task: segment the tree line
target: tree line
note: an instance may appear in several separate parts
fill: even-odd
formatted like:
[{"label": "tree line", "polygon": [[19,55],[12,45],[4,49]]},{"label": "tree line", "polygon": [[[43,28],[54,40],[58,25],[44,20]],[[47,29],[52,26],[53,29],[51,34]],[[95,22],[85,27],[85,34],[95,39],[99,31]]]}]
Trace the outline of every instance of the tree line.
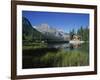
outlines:
[{"label": "tree line", "polygon": [[70,39],[72,40],[74,35],[77,35],[81,37],[81,40],[85,41],[89,41],[89,28],[87,27],[84,28],[82,25],[78,30],[75,31],[75,29],[72,29],[70,32]]}]

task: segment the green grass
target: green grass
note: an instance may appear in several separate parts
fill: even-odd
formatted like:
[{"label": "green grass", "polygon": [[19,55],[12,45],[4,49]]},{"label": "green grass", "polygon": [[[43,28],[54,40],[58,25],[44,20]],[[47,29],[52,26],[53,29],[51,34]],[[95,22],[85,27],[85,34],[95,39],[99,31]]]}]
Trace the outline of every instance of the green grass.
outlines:
[{"label": "green grass", "polygon": [[41,58],[41,62],[45,63],[43,64],[49,64],[47,65],[52,64],[54,66],[60,67],[73,66],[84,66],[89,65],[88,58],[89,60],[88,54],[80,51],[68,51],[66,52],[62,51],[57,52],[59,53],[55,53],[49,52],[45,55],[42,57]]},{"label": "green grass", "polygon": [[42,48],[47,48],[47,44],[45,43],[29,43],[31,44],[28,43],[27,45],[23,45],[23,50],[30,50],[28,51],[33,50],[32,54],[33,52],[33,54],[37,54],[40,56],[34,55],[32,58],[32,64],[41,64],[52,67],[61,67],[76,66],[88,66],[89,64],[89,57],[88,44],[86,45],[82,45],[84,46],[80,48],[75,50],[76,49],[72,50],[65,50],[61,49],[56,51],[56,52],[51,50],[51,51],[44,50],[46,51],[42,50],[45,52],[43,54],[43,51],[41,55],[38,51],[38,53],[34,53],[34,51],[34,50]]}]

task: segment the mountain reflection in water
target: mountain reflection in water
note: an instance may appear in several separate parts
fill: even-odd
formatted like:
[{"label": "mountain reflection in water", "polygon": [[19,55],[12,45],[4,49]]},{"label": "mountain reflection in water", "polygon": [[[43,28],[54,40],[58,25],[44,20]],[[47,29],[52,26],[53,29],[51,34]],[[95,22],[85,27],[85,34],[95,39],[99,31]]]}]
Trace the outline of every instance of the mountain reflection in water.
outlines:
[{"label": "mountain reflection in water", "polygon": [[[52,44],[48,44],[47,48],[32,49],[30,50],[23,50],[23,59],[22,57],[23,61],[23,67],[22,65],[23,69],[30,68],[39,68],[54,67],[60,67],[60,64],[59,66],[55,65],[59,63],[56,63],[57,61],[54,63],[53,63],[56,56],[54,57],[53,55],[59,54],[57,53],[61,51],[68,53],[66,52],[78,51],[85,52],[83,53],[89,54],[89,44],[87,43],[78,44],[64,43],[54,43]],[[47,59],[43,61],[44,60],[42,59],[50,56],[51,57],[50,60]],[[87,64],[84,65],[88,65],[89,64],[88,61],[89,58],[87,58]],[[60,58],[59,58],[58,62],[61,63]],[[48,60],[47,62],[45,61]],[[74,66],[73,64],[72,66]],[[49,53],[51,54],[48,54]],[[52,58],[54,59],[51,59]],[[76,67],[76,64],[75,65]]]}]

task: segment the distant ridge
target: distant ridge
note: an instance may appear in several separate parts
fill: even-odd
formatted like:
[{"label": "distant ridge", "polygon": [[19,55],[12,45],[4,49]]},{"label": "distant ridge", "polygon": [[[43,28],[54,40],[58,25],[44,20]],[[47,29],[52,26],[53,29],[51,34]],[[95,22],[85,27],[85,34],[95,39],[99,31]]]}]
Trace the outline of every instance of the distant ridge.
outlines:
[{"label": "distant ridge", "polygon": [[48,42],[53,41],[57,41],[55,42],[64,41],[68,41],[70,38],[69,34],[65,33],[62,31],[56,29],[52,27],[47,24],[41,24],[38,26],[32,26],[30,22],[27,18],[23,17],[22,18],[22,26],[23,30],[22,28],[23,36],[23,40],[26,41],[48,41],[46,42],[50,41]]},{"label": "distant ridge", "polygon": [[65,40],[69,40],[70,38],[69,34],[67,33],[62,32],[64,31],[58,30],[57,29],[52,27],[45,23],[46,24],[40,24],[39,26],[35,26],[36,31],[37,30],[46,36],[50,38],[51,37],[52,38],[53,37],[55,39],[62,40],[60,41]]}]

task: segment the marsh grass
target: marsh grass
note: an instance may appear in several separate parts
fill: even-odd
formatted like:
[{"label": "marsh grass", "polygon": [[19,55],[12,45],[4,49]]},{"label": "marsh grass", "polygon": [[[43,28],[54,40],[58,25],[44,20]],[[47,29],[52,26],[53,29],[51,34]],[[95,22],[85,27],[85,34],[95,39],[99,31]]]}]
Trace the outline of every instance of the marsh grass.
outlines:
[{"label": "marsh grass", "polygon": [[83,44],[82,47],[74,49],[73,47],[73,49],[67,48],[69,49],[65,48],[64,49],[62,48],[56,48],[58,49],[54,48],[47,48],[47,44],[39,43],[33,43],[29,45],[24,45],[23,48],[23,68],[40,68],[55,67],[63,67],[78,66],[88,66],[89,64],[89,51],[88,44]]},{"label": "marsh grass", "polygon": [[89,64],[88,60],[89,62],[88,58],[89,60],[88,54],[85,53],[80,51],[66,51],[68,52],[62,51],[60,51],[56,53],[50,52],[49,52],[42,57],[41,58],[41,62],[42,62],[47,65],[52,64],[53,66],[60,67],[74,66],[84,66],[89,65]]}]

